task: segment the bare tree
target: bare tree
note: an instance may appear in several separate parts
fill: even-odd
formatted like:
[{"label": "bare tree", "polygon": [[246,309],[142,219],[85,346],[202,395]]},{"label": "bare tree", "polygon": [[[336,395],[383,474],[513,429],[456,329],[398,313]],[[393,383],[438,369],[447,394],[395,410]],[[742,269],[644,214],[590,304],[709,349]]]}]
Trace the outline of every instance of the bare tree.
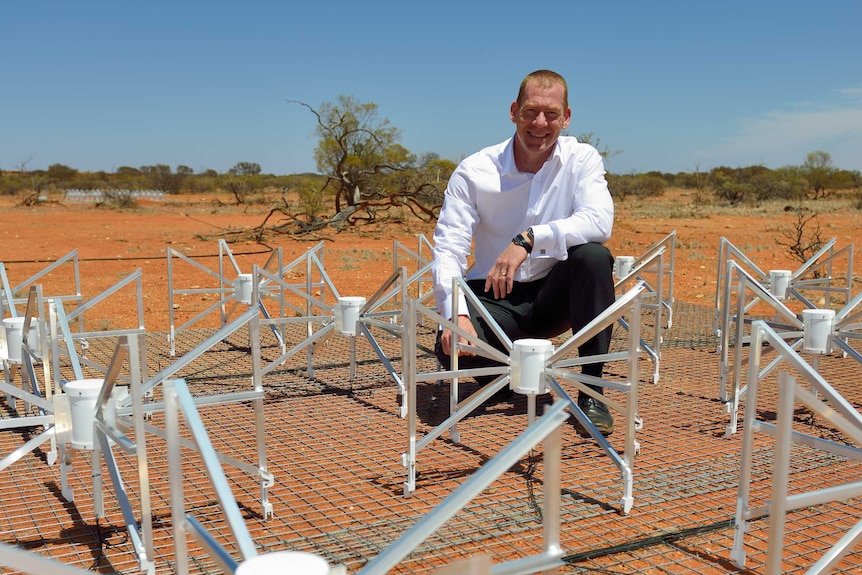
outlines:
[{"label": "bare tree", "polygon": [[597,149],[602,157],[605,159],[621,154],[623,150],[612,150],[605,144],[603,148],[599,137],[595,136],[593,132],[579,134],[576,138],[578,142],[585,143],[590,145]]},{"label": "bare tree", "polygon": [[795,209],[796,219],[790,228],[782,228],[780,232],[785,241],[777,238],[776,243],[788,249],[793,256],[802,263],[807,262],[824,244],[821,233],[819,214],[800,206]]},{"label": "bare tree", "polygon": [[30,155],[27,160],[20,161],[18,164],[17,169],[18,172],[23,175],[27,172],[27,165],[32,161],[33,157],[34,156]]}]

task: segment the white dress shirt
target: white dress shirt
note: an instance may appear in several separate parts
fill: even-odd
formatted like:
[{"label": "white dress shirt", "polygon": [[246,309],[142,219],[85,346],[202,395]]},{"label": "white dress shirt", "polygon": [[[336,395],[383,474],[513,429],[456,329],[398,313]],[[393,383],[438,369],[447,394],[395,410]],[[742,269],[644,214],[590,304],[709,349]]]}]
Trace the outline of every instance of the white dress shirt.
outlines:
[{"label": "white dress shirt", "polygon": [[[567,259],[567,248],[589,242],[605,243],[611,236],[614,213],[613,201],[607,186],[602,158],[594,147],[578,142],[574,137],[560,136],[553,153],[537,173],[522,173],[515,167],[512,138],[484,149],[462,160],[450,178],[434,234],[433,263],[434,294],[438,310],[443,317],[452,318],[452,279],[466,273],[468,280],[486,278],[493,264],[515,235],[532,227],[534,235],[533,250],[515,273],[514,281],[525,282],[544,277],[557,262]],[[474,264],[467,272],[467,260],[475,241]],[[457,307],[460,314],[468,313],[463,295]]]}]

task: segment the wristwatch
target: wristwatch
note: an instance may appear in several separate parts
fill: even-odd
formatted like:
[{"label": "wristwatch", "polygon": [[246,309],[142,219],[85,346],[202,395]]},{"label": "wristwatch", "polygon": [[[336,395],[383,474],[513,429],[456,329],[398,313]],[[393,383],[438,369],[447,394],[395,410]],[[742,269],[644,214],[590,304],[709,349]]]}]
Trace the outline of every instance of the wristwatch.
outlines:
[{"label": "wristwatch", "polygon": [[512,239],[512,243],[521,247],[525,249],[528,254],[532,251],[533,247],[524,237],[521,232]]}]

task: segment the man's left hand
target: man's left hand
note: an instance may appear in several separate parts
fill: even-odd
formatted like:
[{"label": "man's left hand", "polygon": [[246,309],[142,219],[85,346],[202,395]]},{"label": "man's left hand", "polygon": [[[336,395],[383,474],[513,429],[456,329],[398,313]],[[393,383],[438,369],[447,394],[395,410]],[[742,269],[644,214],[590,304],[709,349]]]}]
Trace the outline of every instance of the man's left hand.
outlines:
[{"label": "man's left hand", "polygon": [[528,254],[524,248],[510,243],[497,259],[491,268],[487,277],[484,290],[485,292],[492,291],[495,299],[499,299],[508,295],[511,293],[514,281],[513,278],[517,270],[526,259]]}]

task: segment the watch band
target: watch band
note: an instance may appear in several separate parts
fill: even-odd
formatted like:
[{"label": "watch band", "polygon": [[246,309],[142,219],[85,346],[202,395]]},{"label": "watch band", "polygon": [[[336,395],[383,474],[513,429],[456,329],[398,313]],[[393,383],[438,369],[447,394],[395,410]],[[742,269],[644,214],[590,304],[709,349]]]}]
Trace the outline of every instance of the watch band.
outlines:
[{"label": "watch band", "polygon": [[528,254],[532,252],[532,246],[520,233],[512,239],[512,243],[521,247],[525,249]]}]

